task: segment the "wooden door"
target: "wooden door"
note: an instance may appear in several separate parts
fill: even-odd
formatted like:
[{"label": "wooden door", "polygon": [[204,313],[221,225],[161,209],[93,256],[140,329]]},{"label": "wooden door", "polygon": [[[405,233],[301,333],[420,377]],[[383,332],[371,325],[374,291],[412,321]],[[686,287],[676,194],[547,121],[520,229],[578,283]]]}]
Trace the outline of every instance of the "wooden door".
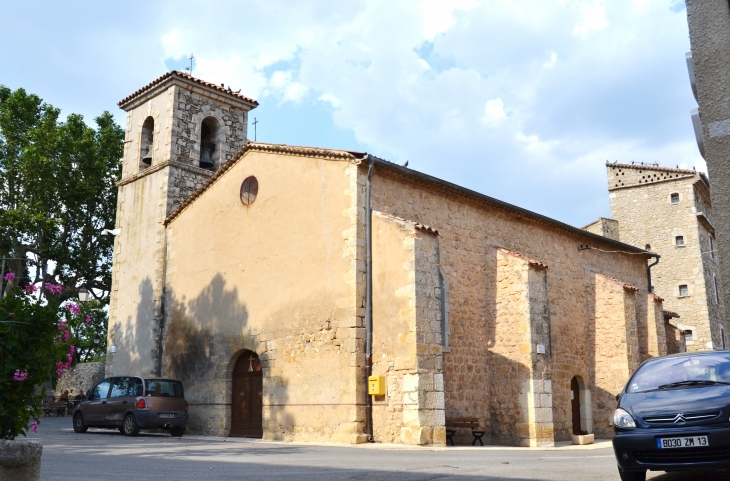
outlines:
[{"label": "wooden door", "polygon": [[581,434],[580,395],[580,387],[578,381],[575,376],[571,381],[571,396],[572,414],[573,434]]},{"label": "wooden door", "polygon": [[261,363],[257,355],[250,351],[245,351],[238,359],[234,368],[232,383],[232,417],[231,436],[236,436],[261,438],[263,434],[262,423],[262,368]]}]

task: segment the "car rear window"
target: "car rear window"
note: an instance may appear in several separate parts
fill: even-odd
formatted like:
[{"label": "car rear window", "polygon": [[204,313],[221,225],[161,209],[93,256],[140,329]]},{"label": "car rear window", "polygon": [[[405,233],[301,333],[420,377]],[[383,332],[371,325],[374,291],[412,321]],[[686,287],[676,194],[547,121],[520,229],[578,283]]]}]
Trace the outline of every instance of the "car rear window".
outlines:
[{"label": "car rear window", "polygon": [[676,383],[688,385],[693,381],[697,381],[699,386],[701,382],[712,383],[730,383],[730,357],[726,354],[709,355],[672,357],[651,361],[641,366],[630,380],[627,392],[634,393],[666,388]]},{"label": "car rear window", "polygon": [[179,397],[183,397],[183,392],[182,383],[178,381],[166,380],[145,380],[146,395],[151,396]]}]

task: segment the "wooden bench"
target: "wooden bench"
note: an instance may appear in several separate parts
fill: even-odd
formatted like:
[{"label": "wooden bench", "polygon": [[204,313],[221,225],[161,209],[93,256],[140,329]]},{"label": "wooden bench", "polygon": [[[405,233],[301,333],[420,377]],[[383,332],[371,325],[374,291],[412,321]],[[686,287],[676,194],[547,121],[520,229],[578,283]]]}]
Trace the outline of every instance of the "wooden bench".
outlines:
[{"label": "wooden bench", "polygon": [[454,446],[453,436],[455,435],[457,429],[461,429],[466,428],[470,429],[474,438],[472,446],[476,445],[476,442],[479,441],[480,445],[484,446],[482,438],[486,431],[481,430],[480,424],[478,418],[449,418],[447,417],[445,421],[447,444],[450,440],[452,446]]},{"label": "wooden bench", "polygon": [[44,417],[50,417],[52,412],[55,411],[58,416],[65,416],[66,411],[69,405],[68,401],[53,401],[41,407],[44,412]]}]

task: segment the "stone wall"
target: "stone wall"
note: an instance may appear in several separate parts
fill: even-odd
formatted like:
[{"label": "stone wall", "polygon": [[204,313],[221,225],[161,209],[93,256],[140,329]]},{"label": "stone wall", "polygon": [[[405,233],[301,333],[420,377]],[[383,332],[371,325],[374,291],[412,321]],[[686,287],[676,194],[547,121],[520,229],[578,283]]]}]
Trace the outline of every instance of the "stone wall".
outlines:
[{"label": "stone wall", "polygon": [[437,235],[419,229],[414,223],[375,212],[374,216],[373,237],[373,276],[374,280],[373,305],[373,374],[386,376],[387,395],[373,398],[374,438],[380,442],[393,442],[409,444],[445,444],[443,379],[441,349],[441,292],[439,279],[438,244]]},{"label": "stone wall", "polygon": [[[373,207],[381,212],[429,225],[439,231],[440,264],[449,286],[449,312],[450,335],[449,349],[443,354],[445,417],[477,417],[496,442],[522,443],[522,439],[503,440],[501,433],[509,431],[501,426],[514,426],[522,421],[520,406],[509,404],[510,394],[494,400],[491,393],[494,385],[519,397],[520,393],[545,394],[552,402],[554,440],[569,440],[572,427],[570,382],[577,375],[585,384],[586,419],[606,418],[611,408],[605,401],[617,394],[628,378],[628,368],[604,372],[602,382],[612,390],[597,403],[590,400],[595,379],[595,357],[589,357],[596,349],[595,334],[589,335],[588,327],[596,324],[595,284],[587,294],[586,272],[598,272],[620,280],[624,284],[638,286],[635,313],[647,312],[646,256],[578,249],[586,244],[608,251],[616,251],[615,245],[603,245],[593,237],[562,230],[553,225],[525,219],[517,214],[396,173],[376,167],[373,179]],[[515,350],[502,345],[508,337],[502,330],[510,328],[498,322],[503,309],[517,309],[513,315],[527,320],[529,311],[518,314],[520,304],[499,304],[499,289],[517,289],[517,285],[501,280],[497,250],[490,246],[498,246],[548,265],[546,289],[549,302],[550,350],[550,399],[545,385],[524,388],[521,380],[530,379],[531,351],[521,353],[525,359],[516,361],[508,357]],[[624,308],[601,313],[601,323],[626,325]],[[503,371],[491,367],[490,360],[500,355],[511,368]],[[515,295],[528,300],[528,283],[523,282]],[[599,435],[612,436],[603,424]],[[646,323],[645,315],[632,323]],[[497,375],[504,375],[499,382],[492,378]],[[639,359],[638,344],[634,355]]]},{"label": "stone wall", "polygon": [[[660,262],[652,268],[652,282],[655,293],[664,298],[664,308],[679,313],[681,317],[676,324],[681,330],[692,330],[693,341],[687,343],[688,350],[704,350],[723,346],[719,327],[725,324],[723,310],[715,294],[715,276],[718,271],[717,259],[711,247],[712,212],[706,183],[696,171],[691,170],[649,166],[618,164],[606,164],[612,217],[620,222],[620,241],[643,248],[648,244],[651,250],[661,256]],[[680,285],[688,285],[689,295],[681,296],[679,290]],[[672,194],[679,194],[678,202],[672,202]],[[680,235],[683,241],[681,245],[676,244]]]},{"label": "stone wall", "polygon": [[[730,17],[728,13],[728,3],[723,0],[686,0],[686,9],[689,28],[689,35],[692,52],[692,62],[696,83],[696,92],[695,97],[699,105],[704,149],[704,157],[707,163],[714,212],[712,222],[717,231],[718,267],[716,275],[721,289],[721,298],[725,304],[730,298],[730,207],[727,200],[730,196],[730,167],[727,161],[730,156],[730,143],[728,139],[730,132],[727,127],[730,123],[730,92],[727,88],[730,78]],[[726,334],[728,329],[728,312],[722,312]],[[710,341],[709,337],[704,334],[703,341]],[[695,345],[687,345],[688,350],[694,349]],[[685,313],[679,313],[683,316],[679,321],[684,321]]]},{"label": "stone wall", "polygon": [[553,446],[553,426],[552,385],[550,363],[550,333],[546,267],[537,261],[532,261],[507,250],[498,248],[496,253],[498,274],[495,328],[495,344],[489,353],[491,390],[490,395],[492,441],[496,443],[527,446]]},{"label": "stone wall", "polygon": [[105,377],[105,362],[91,362],[89,363],[79,363],[75,365],[67,371],[65,371],[63,375],[59,380],[53,393],[54,397],[59,397],[64,390],[68,390],[73,397],[82,390],[86,393]]},{"label": "stone wall", "polygon": [[601,217],[598,220],[583,227],[582,229],[597,235],[599,235],[613,239],[619,240],[619,224],[617,220]]}]

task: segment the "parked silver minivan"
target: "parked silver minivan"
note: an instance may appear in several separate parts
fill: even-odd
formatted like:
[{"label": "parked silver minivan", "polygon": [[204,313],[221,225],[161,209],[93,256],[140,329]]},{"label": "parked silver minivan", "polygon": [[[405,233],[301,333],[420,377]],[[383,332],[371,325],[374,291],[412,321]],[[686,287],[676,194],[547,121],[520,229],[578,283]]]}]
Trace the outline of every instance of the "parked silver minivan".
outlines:
[{"label": "parked silver minivan", "polygon": [[172,379],[120,376],[104,379],[89,392],[87,400],[79,405],[73,415],[73,426],[76,433],[85,433],[89,427],[118,428],[121,433],[130,436],[137,435],[141,429],[163,428],[168,430],[172,436],[178,437],[184,435],[188,418],[188,404],[184,397],[183,384],[178,380]]}]

